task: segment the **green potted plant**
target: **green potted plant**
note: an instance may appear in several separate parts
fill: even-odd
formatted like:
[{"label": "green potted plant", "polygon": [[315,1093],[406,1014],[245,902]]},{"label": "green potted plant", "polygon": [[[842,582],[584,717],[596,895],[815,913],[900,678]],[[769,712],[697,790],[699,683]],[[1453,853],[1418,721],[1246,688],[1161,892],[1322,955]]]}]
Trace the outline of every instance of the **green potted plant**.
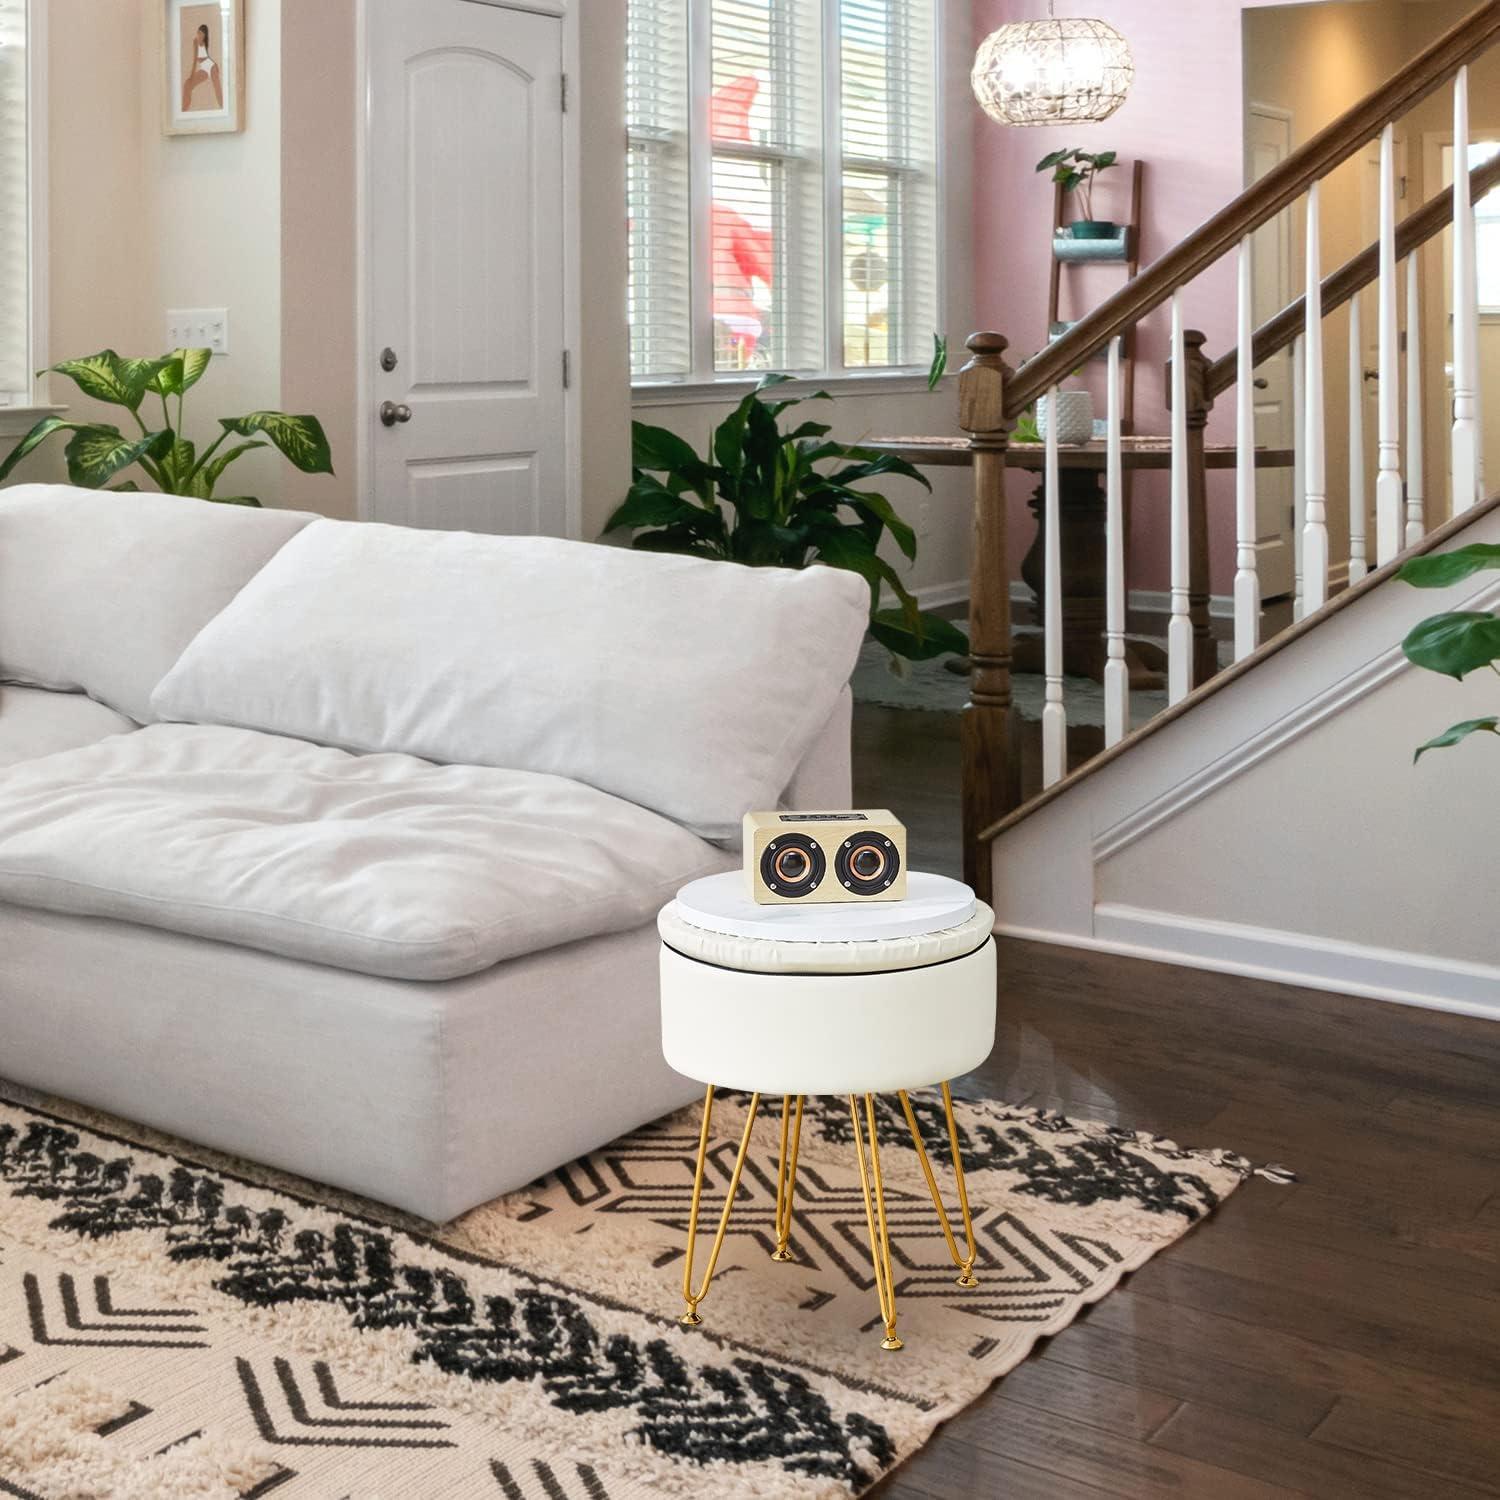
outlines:
[{"label": "green potted plant", "polygon": [[1042,158],[1035,169],[1038,173],[1050,171],[1054,182],[1060,184],[1065,194],[1076,194],[1082,217],[1074,220],[1068,227],[1072,239],[1114,239],[1118,233],[1118,225],[1113,221],[1094,219],[1092,207],[1092,190],[1094,180],[1099,173],[1117,165],[1117,152],[1110,150],[1094,154],[1074,147],[1050,153]]},{"label": "green potted plant", "polygon": [[[806,420],[786,431],[779,419],[800,401],[795,398],[766,399],[766,393],[792,377],[773,374],[765,376],[715,429],[706,459],[672,431],[638,422],[633,424],[633,482],[625,499],[608,521],[605,530],[634,530],[632,547],[763,566],[800,568],[816,562],[853,571],[869,582],[871,593],[870,634],[898,658],[921,660],[969,650],[966,636],[951,621],[923,611],[879,548],[887,533],[908,561],[917,555],[916,535],[883,494],[864,487],[866,481],[894,474],[931,487],[917,469],[898,458],[828,439],[829,425]],[[880,607],[883,587],[897,600],[895,607]]]},{"label": "green potted plant", "polygon": [[[128,433],[104,422],[76,422],[51,414],[37,423],[0,464],[1,484],[26,457],[59,431],[72,433],[65,450],[69,481],[80,487],[128,492],[141,489],[133,478],[113,483],[123,471],[136,466],[160,492],[246,506],[259,506],[254,496],[218,496],[216,487],[230,465],[250,451],[274,445],[297,469],[309,473],[333,473],[328,439],[316,417],[263,410],[219,421],[221,432],[202,452],[184,434],[184,396],[209,370],[212,354],[208,349],[180,349],[155,359],[123,358],[111,350],[54,365],[50,371],[69,377],[86,396],[127,411],[138,431]],[[154,399],[160,402],[161,425],[149,425],[141,409],[154,416]]]},{"label": "green potted plant", "polygon": [[[1500,617],[1484,610],[1440,613],[1421,622],[1410,631],[1401,645],[1404,655],[1417,666],[1461,680],[1469,672],[1488,667],[1500,675]],[[1425,588],[1448,587],[1484,569],[1500,569],[1500,544],[1472,544],[1450,552],[1412,559],[1401,568],[1399,577],[1415,586]],[[1414,761],[1430,750],[1453,747],[1476,732],[1500,735],[1500,715],[1492,715],[1456,723],[1415,750]]]}]

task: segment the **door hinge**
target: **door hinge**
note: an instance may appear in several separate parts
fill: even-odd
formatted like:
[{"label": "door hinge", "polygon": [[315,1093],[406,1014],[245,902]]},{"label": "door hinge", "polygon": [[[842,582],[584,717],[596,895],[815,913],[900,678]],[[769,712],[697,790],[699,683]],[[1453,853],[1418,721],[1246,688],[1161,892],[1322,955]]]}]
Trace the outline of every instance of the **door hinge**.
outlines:
[{"label": "door hinge", "polygon": [[565,390],[570,388],[571,370],[571,363],[570,350],[565,349],[562,353],[562,385]]},{"label": "door hinge", "polygon": [[567,113],[569,106],[569,75],[564,72],[560,78],[560,105],[562,113]]},{"label": "door hinge", "polygon": [[1398,184],[1397,199],[1402,202],[1406,199],[1408,191],[1408,177],[1404,174],[1398,178]]}]

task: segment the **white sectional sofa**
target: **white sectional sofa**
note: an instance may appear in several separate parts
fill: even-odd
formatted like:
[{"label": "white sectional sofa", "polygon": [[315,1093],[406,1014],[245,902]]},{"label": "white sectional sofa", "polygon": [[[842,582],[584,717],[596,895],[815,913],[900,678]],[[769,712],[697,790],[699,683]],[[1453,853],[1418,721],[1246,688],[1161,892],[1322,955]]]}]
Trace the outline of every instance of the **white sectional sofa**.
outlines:
[{"label": "white sectional sofa", "polygon": [[843,804],[849,795],[849,675],[863,634],[868,592],[856,577],[826,569],[763,570],[551,540],[405,530],[161,497],[22,485],[0,499],[0,1075],[443,1221],[696,1096],[698,1086],[668,1071],[659,1052],[653,916],[681,883],[733,863],[739,816],[751,806]]}]

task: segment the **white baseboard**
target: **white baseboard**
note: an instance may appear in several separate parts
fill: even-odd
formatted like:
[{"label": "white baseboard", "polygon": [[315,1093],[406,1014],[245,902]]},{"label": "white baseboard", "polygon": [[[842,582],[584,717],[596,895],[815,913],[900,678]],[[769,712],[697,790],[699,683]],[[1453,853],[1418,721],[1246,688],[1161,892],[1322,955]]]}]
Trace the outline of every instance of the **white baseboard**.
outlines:
[{"label": "white baseboard", "polygon": [[925,611],[967,602],[970,592],[970,579],[963,579],[926,585],[914,591],[919,606]]},{"label": "white baseboard", "polygon": [[[1135,589],[1128,592],[1127,607],[1133,611],[1166,615],[1170,612],[1170,595],[1167,591]],[[1212,617],[1232,619],[1234,615],[1234,602],[1232,596],[1215,595],[1210,597],[1209,611]],[[1029,586],[1020,580],[1012,580],[1009,591],[1012,603],[1030,604],[1033,600],[1033,593]],[[967,597],[967,585],[965,585],[963,597]]]},{"label": "white baseboard", "polygon": [[1095,908],[1092,936],[998,924],[996,931],[1005,935],[1118,954],[1484,1018],[1500,1019],[1500,968],[1242,924],[1213,921],[1115,903],[1099,903]]}]

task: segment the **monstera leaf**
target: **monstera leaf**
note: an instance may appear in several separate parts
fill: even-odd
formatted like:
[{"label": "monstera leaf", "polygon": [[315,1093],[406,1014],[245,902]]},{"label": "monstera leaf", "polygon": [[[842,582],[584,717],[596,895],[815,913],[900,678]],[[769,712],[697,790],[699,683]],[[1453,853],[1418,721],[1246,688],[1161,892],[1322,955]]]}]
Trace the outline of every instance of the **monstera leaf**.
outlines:
[{"label": "monstera leaf", "polygon": [[221,425],[228,432],[247,437],[263,434],[302,472],[333,474],[329,443],[318,419],[310,415],[295,415],[272,411],[263,411],[232,419],[221,419]]}]

